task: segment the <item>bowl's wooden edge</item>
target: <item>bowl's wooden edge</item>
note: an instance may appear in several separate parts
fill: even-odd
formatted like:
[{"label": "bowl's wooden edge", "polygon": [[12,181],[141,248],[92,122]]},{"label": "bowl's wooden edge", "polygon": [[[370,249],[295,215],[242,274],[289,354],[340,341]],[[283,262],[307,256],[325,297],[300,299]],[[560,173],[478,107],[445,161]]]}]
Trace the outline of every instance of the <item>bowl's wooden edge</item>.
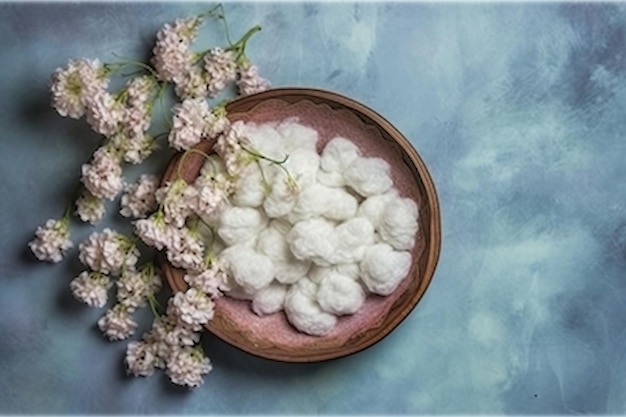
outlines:
[{"label": "bowl's wooden edge", "polygon": [[[316,104],[324,104],[334,109],[350,109],[366,125],[380,125],[380,130],[387,140],[395,141],[401,148],[414,166],[421,181],[418,185],[422,189],[425,203],[420,209],[420,217],[426,215],[423,211],[428,208],[427,216],[429,221],[422,230],[428,235],[427,239],[430,243],[422,253],[418,263],[426,263],[416,292],[403,294],[394,303],[385,319],[385,329],[381,332],[379,327],[360,333],[355,341],[349,340],[339,353],[336,348],[319,350],[302,357],[300,351],[287,351],[274,346],[258,347],[243,345],[220,328],[207,324],[207,329],[225,342],[253,355],[273,360],[294,363],[320,362],[347,356],[358,352],[380,341],[395,329],[413,310],[424,295],[434,275],[441,249],[441,222],[439,202],[433,180],[424,162],[410,142],[389,122],[375,111],[364,105],[340,94],[316,88],[290,87],[270,89],[264,92],[240,98],[228,104],[226,108],[229,114],[242,113],[249,111],[262,102],[275,99],[292,104],[304,100],[308,100]],[[182,278],[182,273],[171,266],[164,257],[161,257],[161,268],[172,291],[184,291],[188,288]],[[172,177],[179,161],[180,154],[173,157],[163,173],[162,182]],[[206,152],[210,152],[215,142],[204,141],[197,147]],[[184,170],[180,173],[187,180],[193,180],[188,175],[192,170]],[[195,156],[201,159],[200,155],[189,155],[189,159]],[[222,317],[219,321],[228,320]]]}]

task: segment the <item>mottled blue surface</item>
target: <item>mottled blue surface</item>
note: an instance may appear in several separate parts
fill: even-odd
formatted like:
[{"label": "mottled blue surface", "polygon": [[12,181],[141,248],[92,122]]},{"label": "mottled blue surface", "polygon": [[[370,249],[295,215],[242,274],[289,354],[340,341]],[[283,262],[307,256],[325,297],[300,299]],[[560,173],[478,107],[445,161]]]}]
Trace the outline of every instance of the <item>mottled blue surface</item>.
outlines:
[{"label": "mottled blue surface", "polygon": [[[84,308],[69,295],[68,283],[81,270],[74,251],[66,262],[52,266],[36,262],[26,247],[37,225],[60,215],[84,160],[97,145],[98,138],[84,123],[59,118],[49,106],[48,80],[51,72],[73,57],[110,58],[113,52],[132,58],[146,58],[160,24],[203,10],[207,5],[178,3],[174,4],[5,4],[0,4],[0,142],[1,238],[0,243],[0,413],[32,413],[373,414],[503,414],[626,413],[626,4],[410,4],[270,4],[228,4],[232,31],[238,35],[257,22],[265,29],[250,42],[250,55],[275,86],[314,86],[343,93],[376,109],[410,138],[430,169],[441,200],[444,244],[435,277],[420,305],[394,333],[371,349],[338,361],[311,365],[288,365],[254,358],[208,336],[203,345],[216,366],[203,387],[191,392],[174,388],[162,374],[146,379],[126,378],[122,362],[125,343],[106,343],[94,326],[102,311]],[[203,36],[208,45],[220,38],[219,30],[208,28]],[[77,225],[73,230],[77,240],[91,232],[90,227]],[[147,167],[157,173],[162,160],[153,159]],[[117,216],[106,224],[119,228],[122,223]]]}]

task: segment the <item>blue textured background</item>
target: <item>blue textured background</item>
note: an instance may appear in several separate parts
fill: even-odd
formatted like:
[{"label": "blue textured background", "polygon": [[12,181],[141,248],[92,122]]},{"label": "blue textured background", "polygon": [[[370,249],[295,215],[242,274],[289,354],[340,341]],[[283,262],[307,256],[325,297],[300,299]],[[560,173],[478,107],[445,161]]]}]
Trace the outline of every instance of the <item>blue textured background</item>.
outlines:
[{"label": "blue textured background", "polygon": [[[257,22],[265,29],[251,41],[249,54],[276,86],[312,86],[339,91],[372,107],[391,121],[408,137],[426,161],[439,191],[443,221],[443,249],[434,280],[419,306],[395,332],[371,349],[341,360],[315,365],[289,365],[258,359],[238,351],[209,336],[203,344],[216,366],[203,387],[190,393],[172,386],[162,374],[146,379],[126,378],[122,363],[125,343],[106,343],[94,326],[102,311],[84,308],[72,299],[67,285],[80,270],[74,251],[64,263],[52,266],[36,262],[26,247],[37,225],[62,213],[65,200],[98,139],[83,122],[60,119],[49,106],[48,79],[53,70],[75,57],[110,59],[112,53],[146,59],[161,23],[207,9],[207,4],[45,4],[0,4],[0,185],[2,193],[0,257],[0,413],[218,413],[499,414],[626,413],[626,93],[626,4],[349,4],[228,4],[227,9],[235,38]],[[208,27],[201,38],[209,45],[221,38],[219,29]],[[92,231],[86,225],[73,228],[77,241]],[[155,158],[146,167],[157,172],[163,161]],[[115,215],[107,224],[118,228],[123,223]]]}]

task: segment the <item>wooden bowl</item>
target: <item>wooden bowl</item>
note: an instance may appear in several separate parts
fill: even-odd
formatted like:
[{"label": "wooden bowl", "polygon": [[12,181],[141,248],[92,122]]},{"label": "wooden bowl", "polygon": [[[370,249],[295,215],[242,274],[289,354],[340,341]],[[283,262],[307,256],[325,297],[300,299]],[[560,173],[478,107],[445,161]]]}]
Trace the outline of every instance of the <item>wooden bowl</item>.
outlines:
[{"label": "wooden bowl", "polygon": [[[355,315],[340,317],[332,333],[322,337],[309,336],[295,330],[288,322],[283,312],[261,318],[252,312],[250,302],[223,297],[216,301],[215,318],[206,325],[207,329],[225,342],[254,355],[269,359],[288,362],[317,362],[341,357],[363,350],[381,340],[400,324],[415,307],[425,292],[434,274],[441,247],[440,211],[434,184],[424,163],[409,141],[385,119],[369,108],[349,98],[327,91],[304,88],[279,88],[235,100],[226,107],[231,121],[265,122],[280,121],[290,117],[297,117],[300,123],[315,128],[319,132],[318,150],[322,149],[326,142],[338,135],[353,139],[364,155],[382,157],[390,163],[395,186],[403,196],[413,198],[419,205],[419,230],[412,254],[414,261],[410,272],[394,293],[386,297],[369,295],[363,307]],[[183,273],[163,260],[162,267],[167,281],[173,291],[186,291],[188,287],[183,278]],[[198,175],[204,159],[196,154],[188,154],[180,174],[191,183]],[[162,183],[176,176],[179,155],[172,158],[162,177]],[[206,152],[212,152],[213,142],[203,142],[197,147]]]}]

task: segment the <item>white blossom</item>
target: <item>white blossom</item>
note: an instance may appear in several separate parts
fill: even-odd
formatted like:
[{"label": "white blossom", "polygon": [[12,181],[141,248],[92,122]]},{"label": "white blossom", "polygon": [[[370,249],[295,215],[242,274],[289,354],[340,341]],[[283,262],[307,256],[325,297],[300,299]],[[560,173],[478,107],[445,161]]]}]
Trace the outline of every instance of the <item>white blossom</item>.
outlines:
[{"label": "white blossom", "polygon": [[98,327],[109,340],[114,341],[123,340],[133,335],[137,327],[137,324],[132,317],[132,310],[120,304],[117,304],[106,312],[98,321]]},{"label": "white blossom", "polygon": [[106,91],[99,91],[89,99],[86,109],[86,121],[92,128],[96,132],[108,137],[113,135],[117,131],[119,123],[121,122],[125,114],[123,105],[114,98],[111,94]]},{"label": "white blossom", "polygon": [[230,119],[226,116],[226,112],[218,107],[212,111],[207,120],[207,124],[205,126],[205,135],[209,138],[213,139],[217,138],[222,134],[230,129],[231,125]]},{"label": "white blossom", "polygon": [[105,213],[105,207],[103,199],[96,197],[85,188],[76,202],[76,213],[83,222],[87,222],[93,225],[97,224],[103,217]]},{"label": "white blossom", "polygon": [[188,69],[187,73],[178,80],[175,86],[175,92],[178,97],[184,99],[182,100],[189,99],[204,98],[207,94],[207,87],[205,77],[200,68],[194,66]]},{"label": "white blossom", "polygon": [[229,187],[228,181],[222,174],[215,177],[199,176],[195,181],[194,186],[197,191],[197,200],[195,209],[196,213],[202,216],[210,216],[216,213],[228,203],[228,196],[227,191]]},{"label": "white blossom", "polygon": [[214,147],[215,152],[222,158],[227,171],[231,176],[236,177],[240,176],[245,169],[253,159],[244,150],[242,146],[250,146],[249,140],[241,133],[243,126],[243,122],[238,121],[229,126],[231,127],[219,136]]},{"label": "white blossom", "polygon": [[47,261],[57,263],[61,261],[67,252],[74,244],[68,239],[70,235],[69,230],[68,218],[65,217],[59,220],[49,219],[44,226],[39,226],[35,233],[35,238],[29,242],[29,246],[34,255],[41,261]]},{"label": "white blossom", "polygon": [[202,21],[197,16],[184,19],[177,19],[173,25],[169,24],[165,24],[161,30],[157,33],[157,39],[155,47],[153,49],[153,57],[151,61],[160,77],[163,81],[172,81],[176,83],[188,72],[192,64],[192,55],[189,48],[191,43],[195,38],[198,29]]},{"label": "white blossom", "polygon": [[128,307],[135,308],[143,307],[147,304],[148,298],[159,291],[162,286],[162,280],[160,274],[155,272],[153,267],[148,268],[144,268],[139,271],[131,271],[123,273],[120,278],[116,283],[117,287],[117,298],[120,303]]},{"label": "white blossom", "polygon": [[208,51],[204,57],[204,68],[206,72],[208,94],[211,98],[215,96],[226,87],[227,84],[235,80],[237,76],[237,66],[233,52],[223,50],[222,48],[216,47]]},{"label": "white blossom", "polygon": [[149,376],[153,374],[154,370],[157,366],[159,359],[157,355],[156,348],[154,344],[143,341],[133,341],[128,343],[126,352],[125,361],[127,368],[127,372],[136,376]]},{"label": "white blossom", "polygon": [[178,150],[187,150],[200,142],[204,133],[207,121],[211,114],[207,101],[203,98],[190,98],[184,100],[173,107],[173,124],[168,137],[169,145]]},{"label": "white blossom", "polygon": [[176,326],[185,327],[197,331],[201,329],[203,325],[213,318],[214,310],[214,301],[204,293],[194,288],[190,288],[185,292],[178,292],[168,300],[167,315],[176,319]]},{"label": "white blossom", "polygon": [[150,127],[152,119],[151,114],[151,108],[147,103],[146,105],[141,106],[125,108],[120,121],[121,126],[119,130],[123,132],[131,141],[133,140],[137,141],[137,138],[143,138]]},{"label": "white blossom", "polygon": [[117,274],[124,268],[133,270],[139,256],[139,251],[132,241],[127,237],[108,228],[99,233],[97,232],[92,233],[88,238],[79,245],[79,258],[81,262],[92,270],[97,272]]},{"label": "white blossom", "polygon": [[137,133],[129,134],[122,132],[118,132],[117,134],[113,135],[107,145],[112,148],[114,148],[117,154],[126,162],[136,165],[141,163],[151,155],[154,150],[158,149],[158,145],[154,138],[147,134]]},{"label": "white blossom", "polygon": [[81,180],[86,188],[96,197],[104,199],[113,200],[123,187],[122,169],[118,159],[105,148],[101,147],[95,152],[91,161],[89,164],[83,164],[82,169],[82,176]]},{"label": "white blossom", "polygon": [[198,348],[186,347],[176,351],[170,358],[167,364],[166,373],[174,384],[191,387],[196,387],[203,384],[203,376],[207,374],[213,369],[209,358],[204,355]]},{"label": "white blossom", "polygon": [[200,334],[188,327],[177,325],[177,318],[172,316],[161,316],[154,320],[150,331],[144,336],[144,340],[155,345],[157,349],[157,353],[158,357],[166,361],[170,354],[173,348],[184,346],[192,346],[199,342]]},{"label": "white blossom", "polygon": [[61,116],[76,119],[82,117],[85,113],[86,107],[90,99],[96,94],[105,90],[109,82],[105,68],[100,61],[96,60],[81,59],[79,60],[70,60],[65,68],[57,68],[53,74],[51,82],[52,101],[52,105]]},{"label": "white blossom", "polygon": [[186,219],[194,213],[197,205],[197,190],[188,184],[183,179],[179,179],[173,182],[168,182],[163,186],[156,190],[155,195],[157,202],[162,206],[163,212],[163,218],[165,222],[173,225],[179,228],[184,226]]},{"label": "white blossom", "polygon": [[145,218],[158,207],[155,194],[159,184],[159,179],[154,175],[142,174],[136,183],[127,185],[121,198],[121,205],[120,214],[125,217],[140,218]]},{"label": "white blossom", "polygon": [[136,220],[134,229],[135,233],[145,244],[158,250],[161,250],[168,245],[172,238],[171,239],[174,227],[164,222],[162,212],[159,211],[145,219]]},{"label": "white blossom", "polygon": [[166,255],[169,262],[175,267],[191,271],[197,271],[202,268],[204,252],[204,245],[197,235],[186,228],[178,229],[173,229],[166,247],[167,251]]},{"label": "white blossom", "polygon": [[83,302],[92,307],[102,308],[107,303],[108,297],[108,291],[112,285],[110,278],[106,275],[99,272],[87,271],[83,271],[75,278],[70,282],[70,286],[72,293],[76,299]]},{"label": "white blossom", "polygon": [[127,84],[127,105],[131,108],[141,108],[146,107],[147,104],[150,103],[157,85],[155,78],[151,76],[145,75],[146,76],[133,77]]},{"label": "white blossom", "polygon": [[190,272],[186,273],[183,278],[189,286],[207,294],[212,298],[217,298],[221,297],[226,289],[225,286],[227,282],[227,266],[220,258],[212,260],[206,268],[200,272],[196,273]]},{"label": "white blossom", "polygon": [[258,69],[256,65],[252,65],[247,62],[239,67],[239,79],[236,81],[240,96],[246,96],[267,90],[270,86],[269,81],[263,78],[258,75]]},{"label": "white blossom", "polygon": [[199,339],[199,335],[188,329],[181,330],[175,327],[171,319],[167,316],[158,316],[152,323],[151,330],[143,335],[142,342],[149,344],[153,349],[155,357],[154,366],[158,368],[165,368],[167,361],[173,350],[185,345],[193,346]]}]

